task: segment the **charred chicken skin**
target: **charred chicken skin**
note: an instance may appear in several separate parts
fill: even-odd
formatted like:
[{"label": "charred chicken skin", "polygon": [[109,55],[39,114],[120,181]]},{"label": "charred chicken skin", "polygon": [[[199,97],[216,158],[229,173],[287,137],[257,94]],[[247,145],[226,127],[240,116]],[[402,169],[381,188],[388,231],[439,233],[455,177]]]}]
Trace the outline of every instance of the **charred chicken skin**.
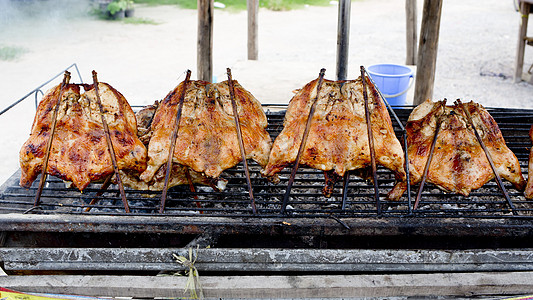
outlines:
[{"label": "charred chicken skin", "polygon": [[479,104],[473,102],[465,103],[458,103],[453,106],[446,106],[446,100],[435,102],[428,100],[415,108],[411,114],[406,125],[408,148],[409,165],[411,184],[416,184],[421,181],[437,127],[440,126],[431,162],[426,180],[447,191],[468,196],[472,190],[478,189],[495,177],[485,153],[477,139],[464,109],[469,111],[474,125],[490,154],[499,175],[513,184],[516,189],[523,190],[526,184],[521,172],[519,162],[514,154],[507,146],[498,126],[488,111]]},{"label": "charred chicken skin", "polygon": [[[313,115],[305,148],[300,159],[300,164],[313,168],[325,171],[326,181],[326,186],[323,191],[326,196],[330,196],[333,184],[347,171],[365,169],[370,167],[371,161],[364,103],[362,79],[349,81],[332,81],[324,79],[317,97],[317,91],[318,79],[312,81],[303,87],[290,101],[285,117],[283,129],[274,142],[267,166],[261,173],[266,176],[273,176],[287,166],[295,163],[313,100],[317,98],[317,105]],[[401,145],[394,132],[389,114],[383,101],[374,86],[367,80],[367,89],[372,131],[374,139],[376,163],[392,170],[397,178],[397,185],[406,181],[404,166],[404,154]],[[398,200],[402,195],[396,186],[389,194],[390,200]]]},{"label": "charred chicken skin", "polygon": [[[228,82],[212,83],[201,81],[190,81],[186,88],[179,128],[173,156],[173,162],[187,167],[212,179],[218,178],[223,171],[236,165],[242,161],[229,94]],[[262,166],[266,165],[271,146],[271,139],[266,130],[267,120],[258,100],[234,80],[235,98],[237,105],[246,156],[246,159],[252,159]],[[152,134],[148,148],[148,166],[146,170],[139,178],[145,182],[150,182],[167,161],[169,155],[172,132],[176,119],[179,97],[186,82],[182,82],[161,102],[154,116],[151,127]]]},{"label": "charred chicken skin", "polygon": [[[57,123],[50,152],[47,173],[73,183],[80,191],[86,188],[91,181],[96,181],[110,176],[114,171],[97,103],[94,85],[86,85],[68,84],[64,90],[57,117]],[[122,94],[106,83],[99,83],[100,96],[109,128],[118,166],[120,170],[141,172],[146,168],[147,150],[137,136],[137,128],[135,114]],[[61,86],[57,86],[49,91],[43,98],[38,107],[29,139],[25,142],[20,151],[21,178],[20,186],[28,188],[42,171],[45,155],[47,142],[51,135],[52,112],[57,104]],[[86,93],[80,94],[81,85],[85,88]]]}]

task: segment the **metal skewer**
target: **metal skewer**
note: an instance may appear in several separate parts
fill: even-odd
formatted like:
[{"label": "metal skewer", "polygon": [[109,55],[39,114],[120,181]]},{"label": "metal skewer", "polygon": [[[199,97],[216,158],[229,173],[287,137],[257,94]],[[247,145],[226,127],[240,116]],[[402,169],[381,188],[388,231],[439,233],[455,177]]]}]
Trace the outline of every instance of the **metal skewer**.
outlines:
[{"label": "metal skewer", "polygon": [[365,117],[367,125],[367,129],[371,160],[371,164],[373,176],[374,190],[374,198],[376,203],[377,213],[379,216],[381,213],[381,207],[380,203],[378,182],[376,161],[375,156],[375,149],[373,136],[371,119],[370,114],[368,103],[368,96],[366,88],[366,83],[365,68],[362,66],[360,66],[363,90],[363,94],[365,110]]},{"label": "metal skewer", "polygon": [[[161,198],[161,204],[159,212],[163,213],[165,208],[165,204],[167,196],[169,179],[171,171],[172,165],[172,160],[179,129],[179,125],[181,118],[182,111],[184,99],[187,88],[190,81],[191,71],[187,69],[187,72],[180,95],[178,107],[176,114],[176,121],[173,130],[171,140],[171,146],[169,152],[166,169],[164,186]],[[170,93],[167,99],[169,100],[174,95]]]},{"label": "metal skewer", "polygon": [[235,100],[234,89],[230,68],[227,68],[228,84],[230,94],[230,98],[232,105],[233,113],[235,121],[238,141],[241,154],[244,166],[244,169],[248,186],[249,195],[253,214],[257,214],[257,211],[250,177],[248,164],[246,159],[246,155],[244,145],[238,112],[237,105]]},{"label": "metal skewer", "polygon": [[[442,116],[444,115],[440,115],[436,122],[436,127],[429,154],[424,169],[424,171],[420,184],[415,201],[414,205],[413,210],[416,210],[418,206],[427,177],[432,159],[436,143],[440,129],[442,121]],[[445,102],[443,102],[443,107],[445,104]]]},{"label": "metal skewer", "polygon": [[63,93],[65,88],[69,83],[70,79],[70,72],[65,71],[63,81],[61,85],[60,90],[56,104],[54,110],[52,117],[52,124],[50,136],[47,142],[45,156],[38,189],[37,192],[34,203],[34,207],[40,205],[40,198],[43,190],[47,175],[46,170],[47,170],[50,154],[53,140],[55,133],[57,122],[57,116],[60,104],[62,100]]},{"label": "metal skewer", "polygon": [[116,156],[112,142],[108,124],[105,117],[104,112],[99,93],[97,74],[94,70],[92,72],[94,89],[95,89],[96,98],[100,113],[101,119],[106,137],[107,144],[109,152],[112,162],[114,171],[121,196],[121,197],[126,213],[130,212],[129,206],[127,201],[122,182],[120,177],[119,170],[116,159]]},{"label": "metal skewer", "polygon": [[475,134],[476,138],[484,151],[485,154],[493,172],[498,186],[502,192],[513,214],[518,214],[515,210],[514,206],[507,191],[495,166],[491,155],[478,132],[473,122],[472,117],[469,111],[459,99],[457,99],[456,104],[460,105],[464,112],[466,113],[469,124],[471,125]]},{"label": "metal skewer", "polygon": [[301,156],[306,145],[307,140],[309,133],[311,123],[317,104],[320,91],[325,73],[326,70],[323,67],[320,71],[317,86],[317,91],[316,96],[313,100],[313,103],[310,109],[302,139],[295,162],[288,184],[283,200],[281,211],[282,215],[285,213],[287,204],[288,204],[288,200],[290,196],[290,192],[295,179],[296,173],[298,169]]}]

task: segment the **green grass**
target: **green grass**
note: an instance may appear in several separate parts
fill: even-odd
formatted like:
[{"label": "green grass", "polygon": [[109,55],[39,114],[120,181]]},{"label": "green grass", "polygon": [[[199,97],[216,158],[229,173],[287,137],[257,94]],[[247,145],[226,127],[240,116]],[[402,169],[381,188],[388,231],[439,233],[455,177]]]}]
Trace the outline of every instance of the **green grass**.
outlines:
[{"label": "green grass", "polygon": [[122,19],[123,22],[127,24],[143,24],[156,25],[161,24],[151,19],[146,18],[130,17],[128,18],[126,18]]},{"label": "green grass", "polygon": [[15,60],[19,58],[24,54],[28,52],[28,50],[22,47],[10,46],[0,46],[0,60],[3,61],[11,61]]},{"label": "green grass", "polygon": [[[319,6],[328,6],[330,1],[331,0],[259,0],[260,7],[261,7],[277,11],[284,10],[300,9],[306,5]],[[163,4],[172,5],[178,5],[183,8],[190,9],[197,9],[197,0],[133,0],[137,3],[141,3],[151,5],[159,5]],[[226,8],[234,10],[246,10],[246,0],[214,0],[226,4]]]}]

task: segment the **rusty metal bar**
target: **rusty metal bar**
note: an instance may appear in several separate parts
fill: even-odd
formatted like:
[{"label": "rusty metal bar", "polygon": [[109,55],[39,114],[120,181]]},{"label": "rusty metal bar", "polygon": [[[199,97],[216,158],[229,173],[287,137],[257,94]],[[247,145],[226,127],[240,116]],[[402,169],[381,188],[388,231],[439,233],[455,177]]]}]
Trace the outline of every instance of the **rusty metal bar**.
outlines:
[{"label": "rusty metal bar", "polygon": [[375,156],[375,149],[373,136],[371,119],[368,102],[368,96],[366,87],[366,83],[365,68],[361,65],[361,76],[362,80],[363,94],[365,110],[365,117],[367,126],[367,130],[370,152],[372,172],[373,176],[374,192],[374,197],[376,204],[377,214],[380,215],[381,213],[381,207],[380,203],[378,182],[376,161]]},{"label": "rusty metal bar", "polygon": [[238,114],[238,110],[237,105],[235,99],[234,87],[230,68],[227,68],[228,84],[230,95],[230,99],[232,104],[232,108],[235,122],[238,141],[241,154],[244,166],[244,169],[247,182],[249,195],[253,214],[257,214],[257,210],[253,193],[252,183],[251,182],[248,164],[246,159],[246,155],[240,122]]},{"label": "rusty metal bar", "polygon": [[111,136],[107,122],[104,114],[104,110],[101,101],[99,93],[97,74],[94,70],[92,72],[94,89],[95,89],[96,98],[100,113],[101,119],[106,137],[107,144],[113,167],[119,189],[121,196],[122,201],[126,212],[128,213],[130,212],[129,207],[124,190],[124,188],[120,177],[119,170],[116,159],[116,156],[112,142]]},{"label": "rusty metal bar", "polygon": [[475,134],[476,138],[481,146],[488,160],[492,170],[495,176],[497,184],[504,196],[513,214],[518,214],[515,210],[514,206],[506,189],[505,188],[500,176],[497,171],[492,158],[486,146],[478,132],[474,123],[471,115],[469,111],[459,99],[457,99],[456,104],[460,105],[463,110],[467,116],[468,122],[472,127]]},{"label": "rusty metal bar", "polygon": [[70,78],[70,72],[65,71],[63,81],[61,85],[60,90],[58,97],[57,103],[56,103],[52,117],[52,121],[51,132],[50,137],[47,142],[45,156],[39,185],[35,199],[34,206],[38,206],[40,202],[40,198],[43,190],[47,175],[46,171],[47,169],[53,140],[55,133],[57,122],[57,116],[60,104],[63,94],[65,87],[69,84]]},{"label": "rusty metal bar", "polygon": [[[83,81],[79,70],[76,63],[73,63],[62,71],[56,75],[40,85],[30,92],[1,111],[0,110],[0,115],[4,114],[6,112],[26,99],[32,94],[36,94],[35,95],[36,98],[39,91],[42,95],[43,93],[41,90],[44,86],[51,82],[62,74],[63,74],[69,70],[70,68],[75,67],[81,82],[83,83]],[[37,109],[37,100],[35,103]]]},{"label": "rusty metal bar", "polygon": [[168,184],[172,166],[172,160],[175,147],[176,140],[178,135],[179,125],[181,118],[182,111],[184,99],[187,88],[190,81],[191,71],[187,70],[186,78],[185,78],[181,92],[177,111],[176,116],[176,122],[175,122],[172,134],[171,141],[170,140],[171,146],[169,152],[166,169],[164,187],[162,192],[160,209],[159,212],[162,213],[164,212],[168,189]]},{"label": "rusty metal bar", "polygon": [[288,184],[283,200],[281,211],[282,215],[286,212],[286,208],[290,196],[290,192],[295,179],[296,173],[298,169],[300,159],[305,147],[309,133],[311,123],[317,104],[320,91],[325,73],[326,69],[322,68],[320,71],[317,86],[317,92],[309,113],[302,139],[295,162]]},{"label": "rusty metal bar", "polygon": [[455,242],[458,237],[465,240],[478,239],[521,239],[527,242],[523,247],[530,247],[532,232],[532,217],[503,215],[486,218],[464,217],[444,217],[439,213],[432,216],[414,217],[403,215],[391,217],[387,215],[382,218],[353,216],[348,218],[337,216],[352,229],[348,230],[343,226],[339,226],[339,222],[329,216],[315,217],[286,216],[281,220],[277,214],[260,218],[249,215],[232,216],[226,217],[194,215],[161,215],[155,218],[153,214],[146,215],[124,214],[118,215],[105,215],[59,214],[55,215],[41,214],[30,215],[17,213],[1,213],[0,218],[0,231],[31,233],[41,237],[44,232],[51,234],[69,232],[107,234],[123,233],[132,234],[149,234],[198,235],[208,231],[230,236],[254,234],[273,237],[316,236],[343,239],[347,238],[384,237],[395,236],[409,238],[418,238],[433,238],[436,243],[452,236]]}]

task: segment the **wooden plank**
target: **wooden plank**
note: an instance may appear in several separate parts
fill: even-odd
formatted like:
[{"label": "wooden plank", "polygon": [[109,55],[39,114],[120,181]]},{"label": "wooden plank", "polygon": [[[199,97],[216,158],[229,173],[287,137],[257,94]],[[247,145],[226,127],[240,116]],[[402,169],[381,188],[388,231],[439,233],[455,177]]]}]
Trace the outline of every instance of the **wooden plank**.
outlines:
[{"label": "wooden plank", "polygon": [[439,34],[440,23],[443,0],[424,0],[423,12],[420,37],[418,53],[416,80],[414,99],[414,105],[418,105],[428,99],[431,99],[433,95],[434,82],[435,76]]},{"label": "wooden plank", "polygon": [[[227,272],[244,271],[339,272],[359,272],[392,271],[396,272],[493,271],[533,271],[533,250],[406,250],[334,249],[261,249],[227,248],[194,249],[195,266],[201,271],[223,271]],[[188,249],[180,248],[0,248],[0,259],[7,270],[131,270],[145,271],[180,270],[184,268],[174,260],[173,254],[188,257]]]},{"label": "wooden plank", "polygon": [[520,21],[518,37],[517,51],[515,63],[515,71],[513,79],[516,84],[522,80],[523,67],[525,50],[526,39],[525,41],[527,31],[528,23],[528,19],[530,12],[530,4],[525,1],[520,1],[520,12],[521,16]]},{"label": "wooden plank", "polygon": [[[533,289],[533,272],[521,272],[519,273],[456,273],[410,274],[360,275],[317,275],[295,276],[199,276],[205,298],[315,298],[368,297],[451,296],[516,295],[530,293]],[[146,297],[185,297],[184,290],[187,278],[182,276],[60,276],[8,276],[0,278],[0,286],[25,292],[39,292],[83,295],[87,296],[124,297],[133,296],[137,298]]]},{"label": "wooden plank", "polygon": [[406,61],[406,65],[416,65],[417,61],[417,0],[406,0]]},{"label": "wooden plank", "polygon": [[213,39],[213,14],[214,0],[197,0],[198,12],[198,36],[197,59],[198,79],[211,82],[213,70],[212,71],[213,59],[212,55]]},{"label": "wooden plank", "polygon": [[259,0],[247,0],[248,25],[248,40],[247,44],[248,48],[247,47],[248,53],[248,60],[258,60],[258,18]]}]

